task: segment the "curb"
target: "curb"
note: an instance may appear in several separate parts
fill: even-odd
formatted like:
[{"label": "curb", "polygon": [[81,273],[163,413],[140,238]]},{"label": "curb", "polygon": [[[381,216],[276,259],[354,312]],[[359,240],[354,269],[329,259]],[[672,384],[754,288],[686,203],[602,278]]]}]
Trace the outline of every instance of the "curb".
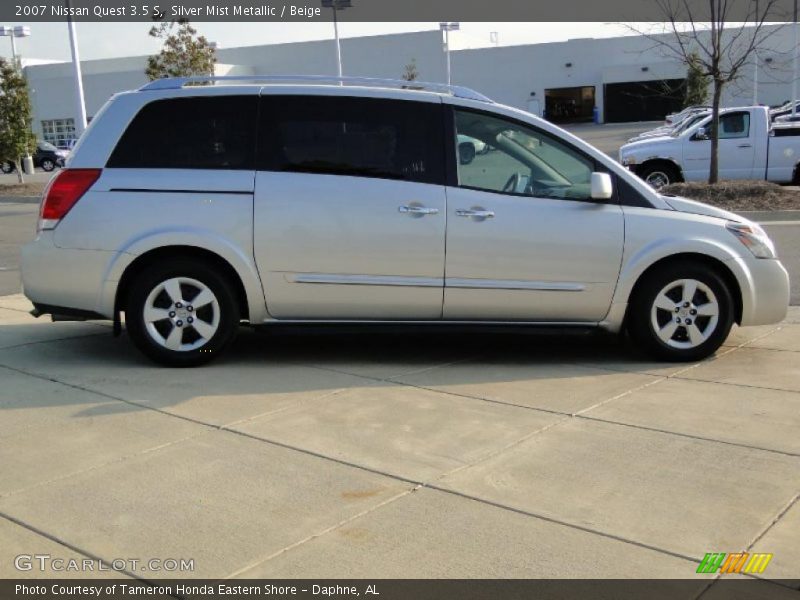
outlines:
[{"label": "curb", "polygon": [[791,221],[800,220],[800,210],[778,210],[774,211],[739,211],[736,213],[755,222],[770,221]]},{"label": "curb", "polygon": [[0,196],[0,204],[39,204],[41,200],[41,196]]}]

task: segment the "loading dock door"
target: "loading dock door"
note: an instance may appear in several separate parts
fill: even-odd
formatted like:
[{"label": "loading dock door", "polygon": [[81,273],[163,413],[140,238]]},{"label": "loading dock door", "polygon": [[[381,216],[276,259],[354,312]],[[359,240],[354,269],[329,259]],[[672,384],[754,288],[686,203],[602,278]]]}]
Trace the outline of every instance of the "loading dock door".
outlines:
[{"label": "loading dock door", "polygon": [[554,123],[592,122],[593,117],[593,111],[595,104],[595,86],[584,86],[580,87],[545,89],[545,118]]},{"label": "loading dock door", "polygon": [[681,109],[685,95],[685,79],[669,79],[638,82],[627,82],[604,84],[604,102],[605,122],[624,122],[662,120],[668,114]]}]

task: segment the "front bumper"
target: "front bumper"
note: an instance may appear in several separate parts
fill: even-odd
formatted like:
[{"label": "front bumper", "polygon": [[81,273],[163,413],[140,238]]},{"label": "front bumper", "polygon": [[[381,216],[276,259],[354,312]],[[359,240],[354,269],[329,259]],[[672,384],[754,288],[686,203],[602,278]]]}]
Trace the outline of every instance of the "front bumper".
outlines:
[{"label": "front bumper", "polygon": [[742,298],[742,314],[741,325],[763,325],[777,323],[783,320],[787,314],[790,297],[790,283],[788,273],[780,261],[776,259],[759,259],[747,257],[731,260],[727,263],[739,281]]}]

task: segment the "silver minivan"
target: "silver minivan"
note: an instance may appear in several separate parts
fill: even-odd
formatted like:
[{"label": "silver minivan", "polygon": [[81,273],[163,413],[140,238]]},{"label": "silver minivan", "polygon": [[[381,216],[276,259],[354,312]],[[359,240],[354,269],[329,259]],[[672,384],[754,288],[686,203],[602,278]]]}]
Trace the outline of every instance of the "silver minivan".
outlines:
[{"label": "silver minivan", "polygon": [[495,324],[539,324],[627,331],[646,353],[668,360],[697,360],[712,354],[724,341],[733,323],[757,325],[782,321],[788,306],[789,280],[770,240],[759,226],[735,214],[692,201],[660,195],[612,159],[554,125],[463,88],[403,81],[312,77],[163,79],[110,98],[78,142],[66,166],[44,192],[36,240],[23,247],[22,283],[36,315],[50,314],[57,319],[112,319],[119,332],[122,313],[132,341],[150,358],[165,365],[190,366],[209,361],[229,345],[240,325],[313,322]]}]

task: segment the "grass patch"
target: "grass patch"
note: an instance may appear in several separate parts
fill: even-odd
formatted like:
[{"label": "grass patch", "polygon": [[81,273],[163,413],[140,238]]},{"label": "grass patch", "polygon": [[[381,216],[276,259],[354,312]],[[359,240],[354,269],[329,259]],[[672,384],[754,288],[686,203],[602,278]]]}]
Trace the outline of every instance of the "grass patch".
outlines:
[{"label": "grass patch", "polygon": [[17,183],[9,184],[0,184],[0,196],[41,196],[47,183],[41,182],[30,182],[21,184]]},{"label": "grass patch", "polygon": [[715,184],[702,183],[696,182],[671,184],[661,189],[662,193],[683,197],[703,202],[724,209],[734,211],[743,211],[800,210],[800,192],[796,188],[784,187],[767,181],[748,181],[726,181]]}]

